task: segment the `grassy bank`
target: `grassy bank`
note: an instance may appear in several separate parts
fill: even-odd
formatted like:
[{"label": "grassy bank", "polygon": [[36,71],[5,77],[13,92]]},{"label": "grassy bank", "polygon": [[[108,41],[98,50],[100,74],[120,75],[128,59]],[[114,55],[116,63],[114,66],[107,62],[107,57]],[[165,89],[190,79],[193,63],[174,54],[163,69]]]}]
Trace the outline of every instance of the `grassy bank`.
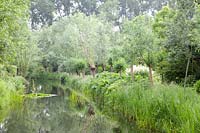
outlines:
[{"label": "grassy bank", "polygon": [[95,79],[83,79],[78,78],[66,80],[68,85],[72,88],[78,90],[85,95],[90,98],[103,113],[112,118],[121,121],[126,121],[131,124],[136,122],[137,125],[142,128],[147,128],[155,131],[174,132],[200,132],[200,98],[198,94],[191,88],[183,88],[179,86],[175,85],[169,85],[155,84],[152,88],[149,84],[147,80],[143,79],[133,82],[130,81],[130,78],[126,78],[127,76],[121,77],[117,74],[113,73],[103,73],[98,75]]},{"label": "grassy bank", "polygon": [[5,77],[0,79],[0,122],[2,122],[7,116],[11,110],[17,106],[20,106],[22,102],[22,98],[21,93],[22,95],[25,87],[24,84],[24,79],[21,77]]}]

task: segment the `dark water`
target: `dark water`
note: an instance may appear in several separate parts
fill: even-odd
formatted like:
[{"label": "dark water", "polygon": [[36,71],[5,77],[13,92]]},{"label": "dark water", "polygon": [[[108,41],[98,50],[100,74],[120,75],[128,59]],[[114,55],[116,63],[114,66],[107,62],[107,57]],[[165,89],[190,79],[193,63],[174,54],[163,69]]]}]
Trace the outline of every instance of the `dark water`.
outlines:
[{"label": "dark water", "polygon": [[[63,90],[59,83],[60,82],[55,82],[49,81],[51,82],[39,83],[35,83],[35,87],[36,87],[38,92],[56,94],[59,96],[54,97],[35,99],[24,99],[23,103],[24,104],[11,110],[10,114],[6,120],[0,126],[0,133],[110,133],[114,132],[119,133],[140,132],[135,130],[129,130],[127,129],[119,130],[117,124],[114,122],[109,120],[105,117],[101,115],[87,116],[84,110],[74,109],[76,108],[72,107],[69,99],[70,92],[66,90]],[[87,110],[87,107],[84,109]]]}]

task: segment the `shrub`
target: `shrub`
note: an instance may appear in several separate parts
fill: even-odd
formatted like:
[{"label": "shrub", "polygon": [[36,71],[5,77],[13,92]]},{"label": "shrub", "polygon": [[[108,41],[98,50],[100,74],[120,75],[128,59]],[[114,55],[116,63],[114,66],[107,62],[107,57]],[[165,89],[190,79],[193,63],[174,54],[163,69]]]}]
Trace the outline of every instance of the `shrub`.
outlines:
[{"label": "shrub", "polygon": [[17,67],[13,65],[5,65],[7,66],[0,64],[0,74],[2,77],[5,76],[9,75],[14,76],[17,74]]},{"label": "shrub", "polygon": [[120,58],[119,60],[114,63],[114,68],[115,72],[122,74],[120,73],[124,71],[125,71],[126,67],[126,63],[124,58]]},{"label": "shrub", "polygon": [[103,72],[103,70],[102,66],[98,66],[97,71],[99,73]]},{"label": "shrub", "polygon": [[87,64],[85,60],[81,59],[73,58],[71,58],[65,61],[59,66],[58,71],[61,72],[75,73],[79,74],[84,71],[85,71],[85,70],[87,66]]},{"label": "shrub", "polygon": [[197,93],[200,93],[200,80],[199,80],[194,84],[194,88],[195,88]]},{"label": "shrub", "polygon": [[86,61],[81,59],[75,59],[74,62],[74,69],[79,73],[83,71],[86,67]]},{"label": "shrub", "polygon": [[139,81],[144,79],[148,79],[149,75],[148,71],[139,71],[135,72],[135,81]]},{"label": "shrub", "polygon": [[14,106],[18,106],[17,102],[18,103],[22,101],[22,100],[20,96],[21,93],[22,95],[22,91],[24,88],[22,78],[20,81],[20,77],[15,78],[13,77],[9,77],[8,79],[8,76],[6,80],[0,79],[0,122],[4,120],[8,114],[12,107],[13,108]]}]

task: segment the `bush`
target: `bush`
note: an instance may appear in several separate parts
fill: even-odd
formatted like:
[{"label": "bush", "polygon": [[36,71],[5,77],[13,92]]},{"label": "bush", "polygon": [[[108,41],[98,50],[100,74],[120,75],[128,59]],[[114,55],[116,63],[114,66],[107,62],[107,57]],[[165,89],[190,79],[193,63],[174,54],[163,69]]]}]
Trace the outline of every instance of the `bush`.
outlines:
[{"label": "bush", "polygon": [[142,81],[140,80],[148,79],[149,75],[148,71],[139,71],[135,72],[135,81]]},{"label": "bush", "polygon": [[20,77],[13,78],[13,77],[8,78],[8,76],[6,80],[0,79],[0,122],[4,120],[9,113],[9,112],[14,106],[18,106],[17,102],[18,103],[22,101],[22,97],[19,95],[23,93],[24,86],[23,83],[23,79],[20,79]]},{"label": "bush", "polygon": [[126,63],[124,58],[120,58],[119,60],[114,63],[114,68],[115,72],[119,73],[120,71],[120,73],[124,71],[125,71],[126,67]]},{"label": "bush", "polygon": [[195,88],[197,93],[200,93],[200,80],[199,80],[194,84],[194,88]]},{"label": "bush", "polygon": [[103,70],[102,66],[98,66],[97,71],[97,73],[99,73],[103,72]]},{"label": "bush", "polygon": [[61,72],[75,73],[79,74],[85,70],[87,66],[87,64],[85,60],[81,59],[73,58],[71,58],[65,61],[59,66],[58,71]]},{"label": "bush", "polygon": [[0,64],[0,74],[2,77],[7,75],[14,76],[17,74],[17,67],[13,65],[5,65],[7,66]]},{"label": "bush", "polygon": [[41,72],[33,75],[31,75],[33,76],[29,78],[44,80],[61,80],[61,76],[62,77],[66,75],[66,73],[55,73],[45,72]]}]

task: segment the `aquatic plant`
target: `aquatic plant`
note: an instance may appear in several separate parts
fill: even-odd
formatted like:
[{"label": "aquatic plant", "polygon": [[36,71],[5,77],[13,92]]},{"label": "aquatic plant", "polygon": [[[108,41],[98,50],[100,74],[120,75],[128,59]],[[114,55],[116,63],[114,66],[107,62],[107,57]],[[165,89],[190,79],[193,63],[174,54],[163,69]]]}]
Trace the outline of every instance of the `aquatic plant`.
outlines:
[{"label": "aquatic plant", "polygon": [[88,81],[79,85],[80,88],[78,90],[83,93],[93,101],[95,102],[95,104],[103,113],[112,118],[121,121],[125,121],[130,124],[135,123],[141,128],[145,128],[150,129],[153,131],[170,132],[200,132],[200,98],[198,94],[191,88],[184,88],[180,86],[171,84],[171,85],[160,84],[158,83],[153,86],[150,85],[148,80],[143,80],[132,83],[129,78],[121,77],[117,74],[113,73],[103,73],[97,75],[95,79],[88,80]]}]

